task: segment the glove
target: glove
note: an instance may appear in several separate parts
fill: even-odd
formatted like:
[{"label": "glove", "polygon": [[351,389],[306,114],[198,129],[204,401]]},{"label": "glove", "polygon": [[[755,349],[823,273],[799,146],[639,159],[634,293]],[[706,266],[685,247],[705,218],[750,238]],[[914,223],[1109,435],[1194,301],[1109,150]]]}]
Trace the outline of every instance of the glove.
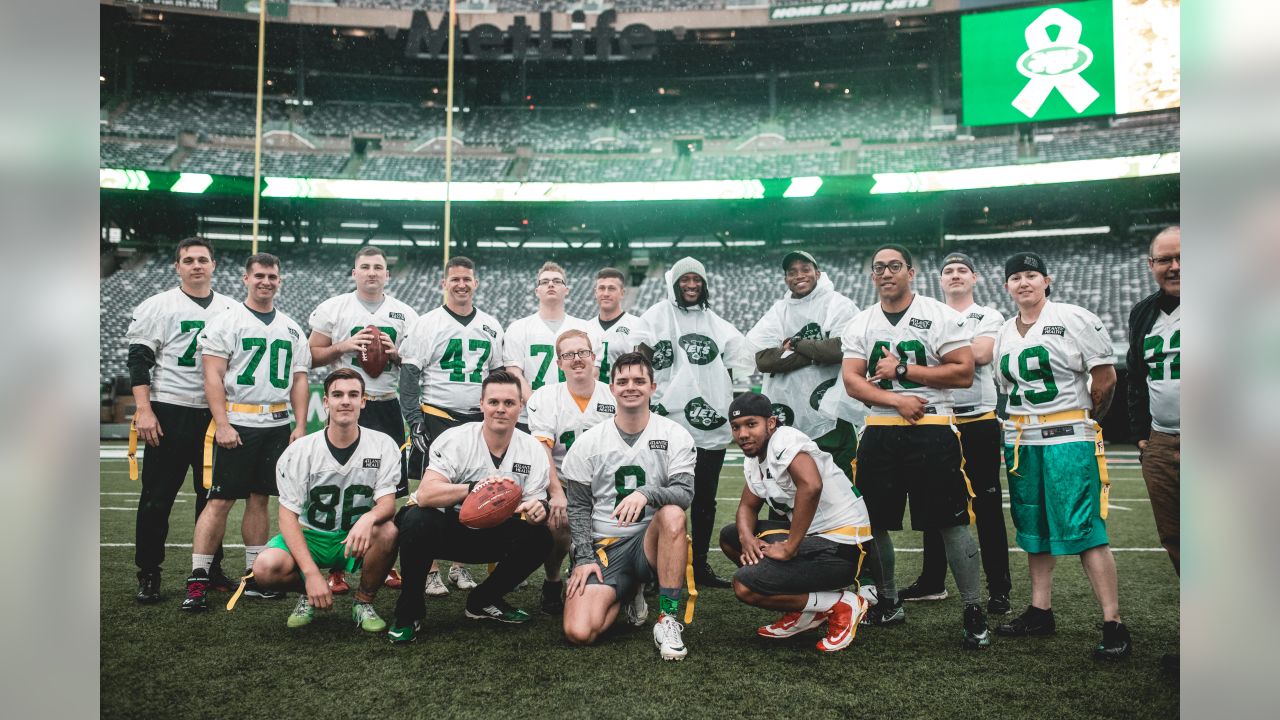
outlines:
[{"label": "glove", "polygon": [[430,442],[430,438],[427,432],[425,422],[419,422],[413,424],[410,428],[410,438],[413,450],[422,454],[425,458]]}]

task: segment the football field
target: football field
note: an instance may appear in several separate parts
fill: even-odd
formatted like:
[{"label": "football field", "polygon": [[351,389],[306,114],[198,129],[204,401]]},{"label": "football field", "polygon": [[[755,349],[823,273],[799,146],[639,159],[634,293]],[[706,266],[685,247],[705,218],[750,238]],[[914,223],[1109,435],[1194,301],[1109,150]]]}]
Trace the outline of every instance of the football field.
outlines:
[{"label": "football field", "polygon": [[[285,629],[296,596],[274,601],[242,599],[232,613],[224,610],[228,594],[211,592],[209,611],[191,616],[178,611],[189,566],[194,498],[188,481],[173,508],[160,604],[143,607],[134,601],[133,537],[139,485],[129,480],[122,445],[103,445],[101,455],[101,705],[103,717],[216,717],[325,718],[439,717],[678,718],[759,717],[854,718],[1170,718],[1179,714],[1179,685],[1160,672],[1160,654],[1178,651],[1178,579],[1158,542],[1146,491],[1130,448],[1112,448],[1110,533],[1119,573],[1122,616],[1134,636],[1135,654],[1119,663],[1097,663],[1088,654],[1100,636],[1100,615],[1078,561],[1064,557],[1057,568],[1054,602],[1058,631],[1052,638],[995,638],[989,650],[975,654],[961,649],[961,601],[950,577],[948,600],[908,604],[906,625],[861,628],[851,648],[826,657],[814,649],[817,632],[782,641],[756,638],[755,628],[776,616],[738,603],[730,590],[708,590],[698,598],[696,619],[684,631],[689,654],[683,662],[662,662],[652,642],[651,626],[635,629],[619,625],[597,648],[574,648],[563,642],[558,619],[537,613],[541,570],[507,599],[535,614],[528,626],[510,626],[464,619],[462,590],[428,601],[428,617],[416,644],[392,647],[383,635],[362,634],[350,621],[350,594],[335,599],[335,609],[299,631]],[[896,534],[898,587],[912,583],[920,568],[920,536],[906,530]],[[740,456],[726,465],[719,491],[718,524],[731,522],[742,483]],[[1011,553],[1014,613],[1022,611],[1029,599],[1025,554]],[[237,572],[243,563],[238,506],[227,531],[227,572]],[[383,589],[375,606],[390,623],[397,591]],[[733,565],[715,550],[711,560],[724,577]]]}]

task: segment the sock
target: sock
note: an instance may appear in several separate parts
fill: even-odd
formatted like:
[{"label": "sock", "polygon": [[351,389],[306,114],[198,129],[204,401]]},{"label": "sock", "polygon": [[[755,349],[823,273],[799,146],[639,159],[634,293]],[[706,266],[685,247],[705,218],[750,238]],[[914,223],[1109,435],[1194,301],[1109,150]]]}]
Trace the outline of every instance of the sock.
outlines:
[{"label": "sock", "polygon": [[214,555],[210,554],[197,554],[193,553],[192,558],[192,571],[200,569],[204,570],[207,574],[210,570],[212,566]]},{"label": "sock", "polygon": [[671,588],[659,587],[659,600],[660,612],[674,617],[678,615],[679,609],[679,602],[682,589],[678,587],[676,588]]},{"label": "sock", "polygon": [[804,609],[805,612],[824,612],[831,609],[840,599],[842,595],[842,592],[815,592],[809,594]]},{"label": "sock", "polygon": [[894,547],[888,531],[874,531],[873,536],[878,552],[881,570],[881,576],[878,588],[880,597],[888,601],[889,605],[897,605],[898,599],[895,578],[895,558]]},{"label": "sock", "polygon": [[980,565],[979,548],[967,526],[958,526],[940,530],[946,549],[947,559],[965,605],[975,605],[980,603]]},{"label": "sock", "polygon": [[245,547],[246,569],[246,575],[250,573],[257,557],[266,547],[266,545],[246,545]]},{"label": "sock", "polygon": [[372,603],[375,599],[377,591],[366,591],[362,586],[355,591],[353,596],[356,603]]}]

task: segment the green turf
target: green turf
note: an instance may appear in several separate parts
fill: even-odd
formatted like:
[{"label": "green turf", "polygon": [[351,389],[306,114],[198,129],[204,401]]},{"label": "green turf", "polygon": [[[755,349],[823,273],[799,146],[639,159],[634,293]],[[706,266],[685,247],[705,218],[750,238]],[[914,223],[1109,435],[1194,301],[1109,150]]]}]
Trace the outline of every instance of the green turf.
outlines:
[{"label": "green turf", "polygon": [[[393,716],[615,718],[729,717],[1166,718],[1178,715],[1179,686],[1159,672],[1159,655],[1178,649],[1178,581],[1163,552],[1116,552],[1123,615],[1135,638],[1135,655],[1121,663],[1099,664],[1087,656],[1099,636],[1097,608],[1078,562],[1064,558],[1058,569],[1054,606],[1059,628],[1056,637],[1015,640],[996,637],[990,650],[976,654],[960,649],[960,601],[952,583],[952,597],[942,602],[908,605],[906,626],[862,629],[850,649],[827,657],[814,650],[815,632],[785,642],[756,639],[754,628],[773,619],[771,614],[739,604],[728,590],[708,590],[699,598],[696,620],[684,632],[690,656],[679,664],[659,660],[648,626],[635,630],[619,627],[596,648],[571,648],[563,642],[557,620],[540,614],[524,628],[469,621],[462,616],[464,592],[428,601],[428,622],[417,644],[392,648],[383,637],[361,634],[350,621],[350,595],[337,599],[336,609],[299,631],[284,627],[294,600],[242,600],[232,614],[222,608],[228,595],[211,593],[212,610],[190,618],[177,610],[189,564],[190,547],[169,547],[161,605],[139,606],[133,601],[134,571],[132,546],[101,548],[101,705],[103,717],[239,716],[324,718]],[[1130,466],[1112,469],[1111,539],[1115,548],[1150,548],[1159,545],[1139,471]],[[124,461],[102,461],[102,543],[132,543],[137,485],[128,480]],[[194,499],[187,484],[172,516],[169,543],[190,544]],[[1012,554],[1015,612],[1027,603],[1026,555]],[[536,612],[541,571],[508,599]],[[897,574],[900,587],[913,580],[920,567],[920,553],[900,552]],[[719,496],[736,499],[742,484],[740,468],[726,467]],[[389,621],[397,591],[383,590],[375,605]],[[894,537],[899,550],[920,547],[918,534],[903,531]],[[730,522],[737,501],[720,501],[718,522]],[[231,549],[226,569],[239,570],[243,550]],[[715,552],[712,561],[725,576],[732,565]],[[236,510],[227,542],[240,543]]]}]

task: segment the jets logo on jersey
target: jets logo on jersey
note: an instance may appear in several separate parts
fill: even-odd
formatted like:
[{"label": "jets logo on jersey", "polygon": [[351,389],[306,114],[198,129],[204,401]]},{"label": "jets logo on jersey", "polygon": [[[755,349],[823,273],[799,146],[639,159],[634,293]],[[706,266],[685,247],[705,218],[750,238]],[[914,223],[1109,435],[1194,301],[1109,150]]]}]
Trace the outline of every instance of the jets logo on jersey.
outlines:
[{"label": "jets logo on jersey", "polygon": [[794,411],[789,407],[780,403],[772,403],[772,416],[776,418],[779,425],[788,426],[793,425],[794,421]]},{"label": "jets logo on jersey", "polygon": [[930,329],[933,321],[919,318],[911,318],[909,323],[911,327],[924,330]]},{"label": "jets logo on jersey", "polygon": [[695,397],[686,404],[684,411],[685,417],[690,426],[705,430],[714,430],[724,425],[728,421],[724,417],[719,415],[715,410],[700,397]]},{"label": "jets logo on jersey", "polygon": [[696,365],[705,365],[714,361],[719,354],[718,346],[713,339],[704,335],[694,333],[683,336],[679,340],[679,345],[685,352],[690,362]]},{"label": "jets logo on jersey", "polygon": [[649,440],[649,450],[660,450],[664,451],[668,450],[668,440]]},{"label": "jets logo on jersey", "polygon": [[393,311],[388,312],[388,317],[392,319],[405,320],[405,316],[401,313]]},{"label": "jets logo on jersey", "polygon": [[1042,333],[1044,335],[1056,335],[1065,337],[1066,333],[1065,326],[1055,325],[1044,326]]},{"label": "jets logo on jersey", "polygon": [[674,355],[671,343],[667,340],[661,340],[653,349],[653,367],[655,371],[665,370],[673,365]]},{"label": "jets logo on jersey", "polygon": [[819,324],[815,322],[810,322],[800,329],[794,336],[795,339],[820,340],[824,339],[824,334]]},{"label": "jets logo on jersey", "polygon": [[380,458],[367,458],[363,460],[362,467],[365,468],[371,468],[376,469],[380,468]]},{"label": "jets logo on jersey", "polygon": [[828,390],[834,386],[838,377],[825,381],[817,386],[810,395],[809,400],[809,405],[814,411],[818,411],[820,404]]},{"label": "jets logo on jersey", "polygon": [[664,406],[660,402],[659,404],[651,406],[650,411],[661,416],[667,416],[668,412]]}]

